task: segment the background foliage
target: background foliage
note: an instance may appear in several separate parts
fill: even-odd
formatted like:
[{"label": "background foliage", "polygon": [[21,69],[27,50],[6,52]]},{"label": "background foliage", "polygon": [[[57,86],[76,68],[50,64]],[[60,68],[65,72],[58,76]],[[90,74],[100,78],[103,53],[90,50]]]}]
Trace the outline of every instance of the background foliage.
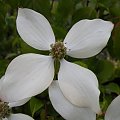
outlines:
[{"label": "background foliage", "polygon": [[[51,24],[55,34],[57,40],[63,40],[66,34],[73,24],[82,19],[89,19],[100,18],[106,20],[111,21],[115,24],[113,32],[108,44],[101,53],[94,57],[87,59],[74,59],[70,57],[67,57],[68,61],[71,61],[79,65],[81,65],[90,69],[96,74],[99,80],[99,85],[101,92],[100,101],[103,112],[105,112],[108,106],[115,97],[120,94],[120,0],[0,0],[0,76],[4,75],[6,69],[11,60],[17,56],[24,53],[40,53],[42,52],[32,48],[22,41],[16,30],[16,21],[17,11],[19,7],[23,7],[30,8],[44,15],[48,19]],[[48,94],[47,90],[39,95],[32,98],[28,103],[23,106],[14,108],[12,112],[21,112],[29,115],[35,118],[35,120],[64,120],[53,108],[49,100]],[[103,115],[97,117],[99,120],[103,120]],[[43,52],[43,55],[48,53]]]}]

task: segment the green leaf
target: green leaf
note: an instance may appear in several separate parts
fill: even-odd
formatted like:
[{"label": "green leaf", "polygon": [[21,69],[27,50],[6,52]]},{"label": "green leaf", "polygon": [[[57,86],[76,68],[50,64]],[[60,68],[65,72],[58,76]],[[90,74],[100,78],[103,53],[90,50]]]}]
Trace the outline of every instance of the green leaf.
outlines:
[{"label": "green leaf", "polygon": [[8,64],[8,62],[5,58],[5,61],[4,59],[0,59],[0,77],[4,75],[6,69]]},{"label": "green leaf", "polygon": [[120,16],[120,1],[118,0],[99,0],[99,4],[102,6],[103,6],[108,9],[109,9],[109,11],[112,15],[116,16]]},{"label": "green leaf", "polygon": [[2,40],[5,34],[6,25],[6,21],[5,21],[7,13],[8,10],[9,12],[9,6],[3,2],[0,1],[0,42]]},{"label": "green leaf", "polygon": [[109,61],[105,60],[100,60],[97,67],[97,76],[101,83],[103,83],[108,82],[114,73],[115,69],[113,63]]},{"label": "green leaf", "polygon": [[19,4],[19,0],[5,0],[5,4],[6,3],[10,5],[12,9],[17,8],[18,8]]},{"label": "green leaf", "polygon": [[115,57],[120,59],[120,24],[118,23],[114,29],[112,38],[113,42],[113,50]]},{"label": "green leaf", "polygon": [[74,5],[72,0],[60,0],[58,3],[58,4],[55,14],[55,22],[54,20],[55,24],[55,25],[59,26],[63,26],[64,27],[67,23],[70,18],[71,15],[73,10],[73,5]]},{"label": "green leaf", "polygon": [[17,39],[19,40],[21,49],[20,49],[22,53],[27,53],[32,52],[33,53],[37,53],[37,51],[39,50],[35,49],[27,44],[22,40],[19,38]]},{"label": "green leaf", "polygon": [[110,94],[113,93],[115,93],[119,95],[120,93],[120,86],[118,84],[114,83],[109,83],[109,84],[105,86],[106,92]]},{"label": "green leaf", "polygon": [[112,6],[111,8],[110,6],[110,11],[112,15],[116,16],[120,16],[120,1],[115,1],[117,2],[113,5]]},{"label": "green leaf", "polygon": [[43,108],[40,114],[40,120],[46,120],[46,110],[44,109]]},{"label": "green leaf", "polygon": [[117,0],[99,0],[99,4],[101,4],[107,8],[111,7],[115,2]]},{"label": "green leaf", "polygon": [[82,8],[81,8],[74,12],[73,17],[73,24],[79,21],[79,20],[86,19],[92,19],[96,18],[97,14],[96,10],[90,7],[84,7]]},{"label": "green leaf", "polygon": [[89,5],[87,6],[94,8],[96,7],[98,2],[96,1],[98,0],[90,0],[89,3]]},{"label": "green leaf", "polygon": [[55,34],[57,40],[63,40],[63,39],[67,33],[67,30],[65,28],[58,26],[54,25],[53,28],[53,30]]},{"label": "green leaf", "polygon": [[50,1],[48,0],[20,0],[20,5],[21,7],[25,7],[30,8],[42,14],[46,17],[49,18],[50,16],[50,9],[51,5],[50,7]]},{"label": "green leaf", "polygon": [[99,61],[95,56],[90,58],[89,58],[83,61],[85,62],[85,63],[88,67],[88,69],[92,70],[95,74],[97,70],[97,66],[99,62]]},{"label": "green leaf", "polygon": [[117,66],[117,68],[115,70],[114,78],[119,78],[120,76],[120,62]]},{"label": "green leaf", "polygon": [[63,19],[69,16],[72,11],[73,7],[73,1],[71,0],[60,0],[58,4],[57,11],[56,10],[56,15],[59,14],[59,16],[63,18]]},{"label": "green leaf", "polygon": [[41,108],[42,108],[44,104],[42,103],[43,102],[38,99],[34,97],[30,100],[30,108],[32,116],[33,117],[35,112],[36,112]]},{"label": "green leaf", "polygon": [[84,63],[80,61],[75,61],[74,63],[86,68],[88,68],[87,64]]}]

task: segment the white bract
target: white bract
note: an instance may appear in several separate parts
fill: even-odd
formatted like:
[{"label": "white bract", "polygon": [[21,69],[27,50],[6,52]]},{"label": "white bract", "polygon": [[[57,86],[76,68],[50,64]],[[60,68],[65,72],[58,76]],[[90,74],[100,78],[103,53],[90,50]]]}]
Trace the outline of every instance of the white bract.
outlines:
[{"label": "white bract", "polygon": [[96,120],[96,113],[94,112],[89,108],[79,107],[74,105],[67,100],[64,96],[59,86],[58,81],[53,81],[49,88],[49,96],[53,106],[58,113],[66,120]]},{"label": "white bract", "polygon": [[[94,112],[89,108],[81,108],[74,105],[69,102],[64,96],[60,89],[59,85],[57,81],[53,81],[53,82],[49,88],[49,96],[53,106],[58,113],[66,120],[96,120],[96,116],[95,112]],[[105,116],[105,120],[120,120],[120,94],[119,96],[115,98],[109,106],[106,112]]]},{"label": "white bract", "polygon": [[105,116],[105,120],[120,120],[120,94],[119,96],[115,98],[109,106],[106,112]]},{"label": "white bract", "polygon": [[[12,114],[11,111],[12,106],[13,107],[20,106],[24,104],[28,101],[29,101],[30,98],[21,99],[21,100],[14,102],[9,102],[9,101],[4,99],[3,101],[4,95],[3,90],[4,77],[3,76],[0,80],[0,120],[35,120],[33,118],[27,115],[19,113],[17,114]],[[12,97],[14,96],[14,94],[12,95],[13,94],[9,94],[11,95],[7,94]],[[17,95],[17,91],[15,91],[16,93]],[[4,89],[5,91],[7,88]]]},{"label": "white bract", "polygon": [[[98,114],[100,112],[99,99],[99,95],[100,93],[98,87],[98,81],[94,73],[91,71],[78,65],[69,62],[64,59],[64,56],[67,55],[77,58],[85,58],[93,56],[99,53],[106,45],[111,34],[113,27],[113,23],[99,19],[89,20],[85,19],[78,22],[72,27],[66,36],[63,42],[55,42],[55,37],[51,27],[47,19],[42,15],[30,9],[24,8],[19,8],[16,23],[18,32],[21,37],[26,43],[35,48],[41,50],[49,50],[51,55],[47,56],[38,54],[34,54],[30,53],[21,55],[15,58],[9,65],[6,71],[5,76],[5,82],[4,86],[7,86],[8,89],[4,91],[6,95],[5,97],[8,101],[19,100],[22,98],[24,99],[38,94],[42,92],[49,87],[53,80],[54,76],[54,60],[60,60],[60,68],[58,74],[58,82],[61,90],[64,96],[73,104],[80,107],[87,107],[91,109]],[[10,95],[17,90],[18,94],[14,93],[14,96],[7,96],[8,93]]]}]

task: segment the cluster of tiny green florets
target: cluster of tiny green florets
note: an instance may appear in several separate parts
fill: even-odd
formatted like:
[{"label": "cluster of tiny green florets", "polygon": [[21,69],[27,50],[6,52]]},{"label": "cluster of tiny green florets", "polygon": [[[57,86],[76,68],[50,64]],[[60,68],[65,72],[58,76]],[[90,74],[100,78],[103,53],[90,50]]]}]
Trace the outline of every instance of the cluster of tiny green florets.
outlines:
[{"label": "cluster of tiny green florets", "polygon": [[54,43],[56,44],[51,44],[51,48],[52,48],[50,51],[50,55],[52,55],[54,59],[60,60],[61,59],[65,57],[66,53],[66,48],[63,43],[64,42],[59,42],[61,41]]},{"label": "cluster of tiny green florets", "polygon": [[8,103],[4,102],[3,103],[0,99],[0,120],[1,120],[6,117],[10,115],[10,109],[8,105]]}]

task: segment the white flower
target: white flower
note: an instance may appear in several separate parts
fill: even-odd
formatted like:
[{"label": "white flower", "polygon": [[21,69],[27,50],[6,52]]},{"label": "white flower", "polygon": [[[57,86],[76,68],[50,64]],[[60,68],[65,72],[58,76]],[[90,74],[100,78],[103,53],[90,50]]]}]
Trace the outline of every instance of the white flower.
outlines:
[{"label": "white flower", "polygon": [[105,120],[120,120],[120,94],[119,96],[115,98],[109,106],[106,112],[105,116]]},{"label": "white flower", "polygon": [[42,92],[49,87],[53,80],[54,76],[54,59],[60,59],[60,67],[58,75],[58,81],[60,88],[64,95],[71,103],[80,107],[88,107],[97,113],[101,112],[100,111],[99,100],[99,95],[100,93],[98,87],[98,81],[94,73],[91,71],[78,65],[71,63],[67,61],[63,58],[66,54],[72,57],[81,58],[85,58],[93,56],[99,53],[106,45],[111,34],[113,27],[113,23],[99,19],[89,20],[85,19],[80,21],[74,25],[68,33],[63,42],[55,42],[55,37],[51,27],[48,21],[45,17],[38,13],[32,10],[24,8],[19,8],[18,13],[16,24],[17,28],[19,34],[26,43],[35,48],[41,50],[50,50],[51,54],[52,55],[48,56],[37,54],[31,54],[33,53],[21,55],[14,59],[9,65],[6,71],[5,76],[5,84],[8,88],[4,94],[10,94],[16,91],[18,92],[18,94],[14,93],[14,97],[7,96],[8,101],[17,100],[23,99],[29,97],[36,95]]},{"label": "white flower", "polygon": [[64,96],[59,86],[58,81],[53,81],[49,88],[49,96],[53,106],[58,113],[66,120],[96,120],[96,113],[91,110],[90,108],[86,108],[78,107],[69,102]]},{"label": "white flower", "polygon": [[[49,88],[49,96],[53,106],[58,113],[66,120],[96,120],[96,116],[95,112],[94,112],[89,108],[81,108],[74,105],[69,102],[64,96],[60,89],[59,85],[57,81],[53,81],[53,82]],[[106,112],[105,116],[105,120],[120,120],[120,94],[119,96],[115,98],[109,106]]]},{"label": "white flower", "polygon": [[[3,101],[4,95],[3,90],[4,77],[3,76],[0,80],[0,120],[35,120],[33,118],[27,115],[19,113],[17,114],[12,114],[11,111],[12,106],[13,107],[20,106],[24,104],[28,101],[29,101],[30,98],[21,99],[21,100],[14,102],[7,102],[9,101],[6,102],[5,98]],[[9,96],[13,97],[12,93],[9,95],[8,93]],[[4,89],[5,91],[7,88]],[[16,91],[15,91],[16,93],[18,92]]]}]

